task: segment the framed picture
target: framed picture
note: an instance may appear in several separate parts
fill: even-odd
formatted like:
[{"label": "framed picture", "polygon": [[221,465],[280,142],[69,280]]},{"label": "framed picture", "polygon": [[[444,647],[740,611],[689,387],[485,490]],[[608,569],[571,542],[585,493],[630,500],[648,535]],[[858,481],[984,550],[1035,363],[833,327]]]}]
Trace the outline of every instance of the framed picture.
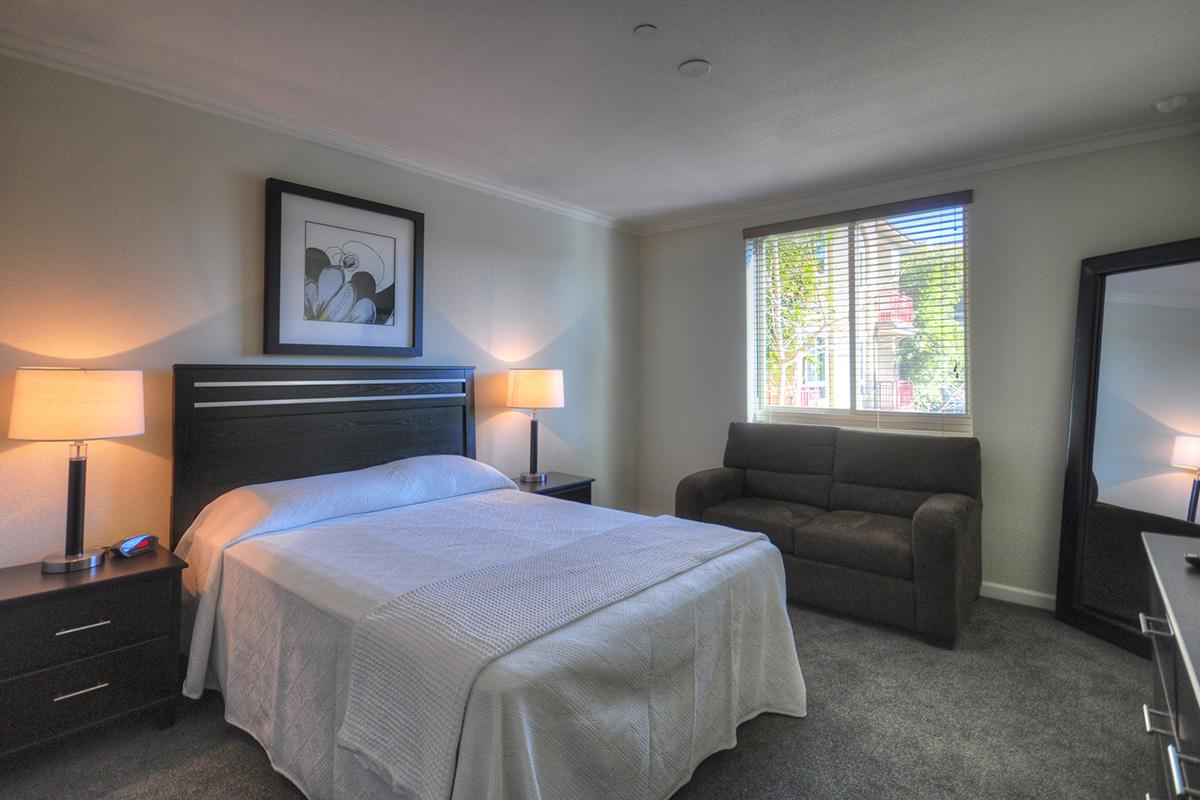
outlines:
[{"label": "framed picture", "polygon": [[276,354],[419,356],[422,350],[423,213],[273,179],[267,179],[266,276],[264,327],[264,353]]}]

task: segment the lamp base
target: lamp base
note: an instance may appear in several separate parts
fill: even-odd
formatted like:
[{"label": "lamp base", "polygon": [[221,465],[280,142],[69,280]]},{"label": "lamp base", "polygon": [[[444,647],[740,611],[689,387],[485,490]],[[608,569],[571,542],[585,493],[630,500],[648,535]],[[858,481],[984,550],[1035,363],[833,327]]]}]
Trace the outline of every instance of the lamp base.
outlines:
[{"label": "lamp base", "polygon": [[547,481],[547,473],[543,472],[529,473],[520,473],[520,482],[525,483],[543,483]]},{"label": "lamp base", "polygon": [[1200,503],[1200,468],[1195,472],[1186,519],[1190,523],[1195,523],[1196,519],[1198,503]]},{"label": "lamp base", "polygon": [[89,549],[78,555],[67,555],[57,554],[46,556],[42,561],[42,572],[47,573],[62,573],[94,569],[103,562],[106,550],[102,549]]}]

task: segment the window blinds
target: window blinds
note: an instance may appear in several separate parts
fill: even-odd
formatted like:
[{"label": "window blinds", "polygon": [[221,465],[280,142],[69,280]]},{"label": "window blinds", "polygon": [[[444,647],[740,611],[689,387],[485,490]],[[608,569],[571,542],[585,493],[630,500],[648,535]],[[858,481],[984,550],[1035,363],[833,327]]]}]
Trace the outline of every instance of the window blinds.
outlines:
[{"label": "window blinds", "polygon": [[751,420],[795,422],[952,434],[970,434],[968,209],[972,193],[962,192],[745,230],[749,316],[748,400]]}]

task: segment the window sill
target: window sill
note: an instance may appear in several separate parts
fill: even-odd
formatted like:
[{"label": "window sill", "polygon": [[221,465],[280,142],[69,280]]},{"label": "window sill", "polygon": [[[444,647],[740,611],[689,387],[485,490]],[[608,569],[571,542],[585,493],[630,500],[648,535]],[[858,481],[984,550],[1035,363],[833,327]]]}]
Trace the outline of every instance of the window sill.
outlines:
[{"label": "window sill", "polygon": [[756,422],[820,425],[915,434],[954,436],[973,436],[973,425],[971,416],[966,414],[940,414],[917,412],[888,412],[854,411],[835,409],[815,409],[769,406],[755,410],[751,418]]}]

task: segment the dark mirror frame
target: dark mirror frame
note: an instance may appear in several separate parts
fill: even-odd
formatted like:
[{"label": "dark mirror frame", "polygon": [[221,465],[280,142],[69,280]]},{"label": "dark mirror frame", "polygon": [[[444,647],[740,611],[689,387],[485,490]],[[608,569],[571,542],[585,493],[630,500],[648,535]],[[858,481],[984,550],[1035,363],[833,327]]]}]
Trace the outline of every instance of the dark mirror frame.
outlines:
[{"label": "dark mirror frame", "polygon": [[1088,258],[1082,261],[1076,326],[1071,399],[1069,413],[1068,457],[1064,489],[1056,606],[1055,614],[1059,620],[1133,652],[1149,657],[1151,645],[1134,624],[1083,605],[1080,595],[1084,538],[1086,534],[1098,387],[1099,364],[1106,277],[1115,274],[1200,261],[1200,238],[1196,238]]}]

